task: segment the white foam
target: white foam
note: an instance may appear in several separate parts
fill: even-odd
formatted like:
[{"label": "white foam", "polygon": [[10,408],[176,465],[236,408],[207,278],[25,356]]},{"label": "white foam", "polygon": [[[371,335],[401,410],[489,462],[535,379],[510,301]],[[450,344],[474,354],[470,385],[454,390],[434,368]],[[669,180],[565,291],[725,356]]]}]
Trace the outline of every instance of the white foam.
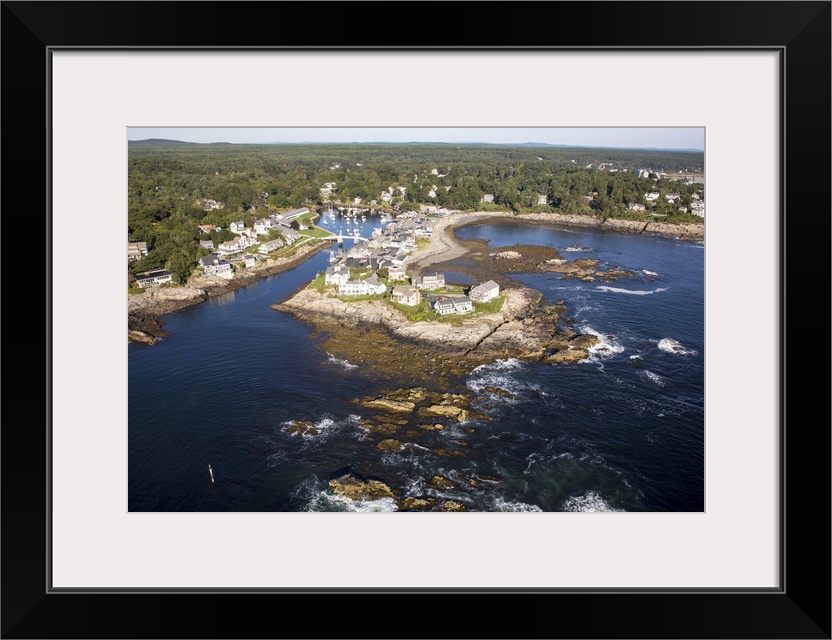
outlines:
[{"label": "white foam", "polygon": [[667,288],[659,288],[652,290],[639,291],[601,285],[594,288],[598,291],[636,295],[650,295],[656,293],[667,291]]},{"label": "white foam", "polygon": [[599,338],[599,343],[593,345],[587,349],[589,356],[585,361],[590,362],[597,362],[601,359],[605,359],[617,354],[624,352],[624,347],[606,334],[599,332],[591,327],[585,326],[580,328],[582,333],[590,334]]},{"label": "white foam", "polygon": [[592,251],[592,249],[587,247],[581,247],[571,246],[566,248],[565,247],[564,251],[569,252],[587,252]]},{"label": "white foam", "polygon": [[343,419],[335,420],[327,415],[312,424],[318,433],[300,433],[289,430],[289,426],[296,421],[293,420],[282,423],[281,429],[293,436],[298,436],[302,437],[304,441],[324,441],[335,432],[346,426],[360,426],[360,416],[352,414]]},{"label": "white foam", "polygon": [[340,359],[336,358],[329,353],[328,362],[340,365],[349,370],[356,368],[359,366],[349,362],[345,359]]},{"label": "white foam", "polygon": [[393,512],[397,511],[397,507],[393,498],[381,498],[373,500],[352,500],[344,496],[321,491],[311,497],[307,505],[306,511],[314,512],[325,511],[370,512]]},{"label": "white foam", "polygon": [[632,360],[638,359],[642,359],[643,358],[639,355],[632,355],[628,358]]},{"label": "white foam", "polygon": [[665,352],[680,355],[695,355],[698,353],[694,350],[688,349],[675,340],[670,338],[664,338],[659,341],[658,346],[659,349]]},{"label": "white foam", "polygon": [[520,502],[503,500],[502,498],[496,498],[492,510],[496,512],[542,512],[543,510],[538,506]]},{"label": "white foam", "polygon": [[563,511],[568,512],[623,512],[623,510],[611,507],[607,501],[594,491],[590,490],[580,496],[574,496],[565,500],[563,504]]},{"label": "white foam", "polygon": [[506,359],[499,359],[493,362],[476,367],[471,374],[475,374],[479,372],[490,371],[505,371],[520,368],[523,364],[519,359],[513,358]]},{"label": "white foam", "polygon": [[659,274],[655,272],[644,269],[641,271],[646,275],[654,276],[658,276]]},{"label": "white foam", "polygon": [[662,377],[649,370],[645,370],[644,375],[650,380],[660,386],[664,386],[665,383]]}]

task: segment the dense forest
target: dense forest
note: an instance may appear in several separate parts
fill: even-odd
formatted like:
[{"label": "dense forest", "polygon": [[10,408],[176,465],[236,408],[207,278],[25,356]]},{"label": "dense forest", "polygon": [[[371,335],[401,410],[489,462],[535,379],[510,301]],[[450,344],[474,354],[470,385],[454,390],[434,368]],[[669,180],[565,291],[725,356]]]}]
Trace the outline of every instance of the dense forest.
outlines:
[{"label": "dense forest", "polygon": [[[216,225],[224,230],[215,233],[215,243],[230,239],[229,223],[241,219],[251,226],[255,218],[301,206],[313,208],[328,201],[350,203],[359,197],[365,205],[375,200],[389,210],[418,210],[422,204],[457,210],[539,211],[649,220],[660,218],[664,222],[699,222],[703,219],[681,211],[680,206],[689,209],[695,193],[704,198],[703,184],[688,184],[662,176],[666,173],[704,174],[704,153],[696,152],[473,144],[298,144],[286,145],[198,144],[150,140],[128,143],[128,241],[146,241],[150,250],[145,258],[130,265],[132,273],[155,268],[168,268],[182,281],[192,272],[196,259],[208,252],[200,247],[198,225]],[[664,201],[666,192],[680,195],[675,204]],[[659,192],[656,202],[644,201],[646,192]],[[628,209],[634,203],[646,204],[646,212]],[[332,193],[321,193],[321,186],[333,182]],[[221,203],[221,208],[208,208],[206,201]],[[487,193],[494,202],[482,203]],[[386,203],[381,197],[384,191],[390,194]]]}]

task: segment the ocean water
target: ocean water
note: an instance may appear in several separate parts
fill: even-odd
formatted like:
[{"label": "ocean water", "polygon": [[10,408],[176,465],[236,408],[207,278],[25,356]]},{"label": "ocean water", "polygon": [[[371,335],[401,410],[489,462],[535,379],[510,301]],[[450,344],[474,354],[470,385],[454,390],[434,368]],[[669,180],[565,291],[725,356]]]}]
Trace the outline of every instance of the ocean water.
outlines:
[{"label": "ocean water", "polygon": [[[507,222],[459,229],[461,238],[489,238],[492,248],[533,243],[555,247],[568,258],[584,256],[600,260],[603,267],[619,267],[640,273],[637,278],[604,283],[559,279],[558,274],[525,274],[514,279],[541,291],[548,302],[563,300],[576,328],[602,338],[587,361],[565,366],[505,359],[479,367],[462,383],[476,408],[490,416],[413,437],[393,436],[410,444],[399,453],[379,453],[360,421],[367,415],[351,400],[401,386],[391,379],[383,388],[353,364],[326,354],[310,327],[270,308],[329,265],[329,252],[321,252],[293,270],[164,318],[170,336],[156,345],[129,344],[128,499],[129,511],[396,511],[396,502],[389,498],[360,502],[332,494],[327,481],[348,472],[384,481],[401,495],[459,502],[469,511],[704,511],[704,244],[671,239]],[[285,428],[294,420],[311,420],[319,432],[315,435],[295,435]],[[465,442],[462,456],[439,455],[436,449],[455,447]],[[433,488],[428,482],[436,474],[450,481],[447,488]],[[370,217],[361,230],[366,238],[377,220]],[[210,482],[207,465],[212,465],[216,481]],[[337,231],[341,223],[337,219],[326,226]]]}]

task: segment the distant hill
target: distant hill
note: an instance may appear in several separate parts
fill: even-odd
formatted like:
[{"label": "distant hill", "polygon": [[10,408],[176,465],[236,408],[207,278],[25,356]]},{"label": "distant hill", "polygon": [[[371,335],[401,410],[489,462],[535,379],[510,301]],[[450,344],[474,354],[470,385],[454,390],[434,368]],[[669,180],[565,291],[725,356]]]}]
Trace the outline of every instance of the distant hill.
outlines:
[{"label": "distant hill", "polygon": [[135,140],[128,140],[128,145],[131,146],[197,146],[200,144],[198,143],[165,139],[151,138],[153,139]]}]

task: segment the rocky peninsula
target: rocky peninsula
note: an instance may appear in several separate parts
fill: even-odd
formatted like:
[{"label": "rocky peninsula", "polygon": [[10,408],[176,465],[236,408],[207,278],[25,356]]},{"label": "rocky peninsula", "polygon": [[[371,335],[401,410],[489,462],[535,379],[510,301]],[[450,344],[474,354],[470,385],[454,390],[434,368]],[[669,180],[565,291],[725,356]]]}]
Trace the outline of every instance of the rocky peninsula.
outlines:
[{"label": "rocky peninsula", "polygon": [[[310,287],[304,288],[272,308],[288,313],[312,326],[327,352],[376,374],[446,388],[452,379],[464,376],[480,365],[507,358],[513,358],[559,364],[576,362],[588,358],[592,349],[602,349],[598,336],[574,332],[563,303],[543,304],[541,292],[520,285],[509,277],[513,273],[545,272],[560,273],[560,278],[576,278],[586,281],[606,281],[636,277],[641,274],[616,267],[600,270],[598,261],[583,257],[567,261],[556,249],[539,246],[514,246],[494,253],[483,240],[459,241],[452,231],[460,226],[504,219],[519,220],[533,224],[559,224],[610,229],[617,232],[644,233],[696,240],[704,238],[703,225],[671,225],[552,214],[524,214],[473,212],[457,214],[435,221],[429,245],[414,254],[405,262],[409,275],[418,275],[427,267],[463,257],[472,265],[468,274],[478,281],[493,279],[500,284],[505,300],[499,311],[483,315],[461,316],[430,321],[414,321],[383,299],[356,301]],[[465,272],[457,263],[455,269]]]}]

